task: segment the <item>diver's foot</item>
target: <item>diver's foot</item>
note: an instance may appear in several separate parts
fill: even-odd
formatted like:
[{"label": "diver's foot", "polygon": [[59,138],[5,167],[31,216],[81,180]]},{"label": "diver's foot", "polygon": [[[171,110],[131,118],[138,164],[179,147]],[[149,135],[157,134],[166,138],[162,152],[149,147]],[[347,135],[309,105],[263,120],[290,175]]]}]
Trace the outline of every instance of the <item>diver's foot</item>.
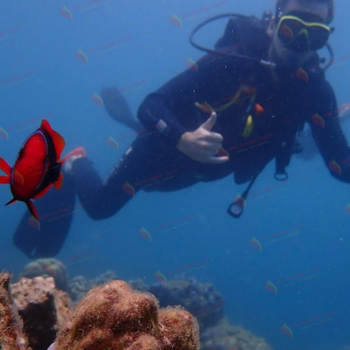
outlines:
[{"label": "diver's foot", "polygon": [[79,147],[75,149],[62,159],[63,163],[63,170],[65,173],[69,173],[72,171],[72,167],[75,160],[79,158],[86,157],[86,152],[84,148],[83,147]]}]

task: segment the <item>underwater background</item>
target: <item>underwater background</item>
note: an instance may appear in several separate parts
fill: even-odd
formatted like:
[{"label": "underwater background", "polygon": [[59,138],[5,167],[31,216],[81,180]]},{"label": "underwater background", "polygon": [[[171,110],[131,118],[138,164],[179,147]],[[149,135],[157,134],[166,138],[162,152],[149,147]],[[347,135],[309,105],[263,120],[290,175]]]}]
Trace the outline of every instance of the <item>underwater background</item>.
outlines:
[{"label": "underwater background", "polygon": [[[113,217],[102,221],[92,221],[81,207],[75,214],[71,230],[57,259],[68,261],[81,254],[94,257],[75,263],[66,263],[69,276],[83,275],[91,279],[111,269],[123,280],[142,278],[147,284],[155,283],[154,275],[158,270],[170,280],[177,277],[165,273],[172,270],[188,272],[184,276],[212,283],[225,301],[225,313],[232,324],[240,325],[267,341],[274,349],[287,350],[338,349],[350,344],[349,321],[350,257],[349,216],[344,208],[350,201],[350,186],[335,180],[317,153],[306,161],[300,156],[294,157],[288,169],[289,181],[282,185],[274,179],[275,163],[271,162],[257,180],[252,190],[257,195],[247,199],[244,215],[238,221],[227,215],[227,208],[237,193],[242,193],[246,187],[234,184],[232,176],[215,182],[199,184],[187,189],[165,193],[140,193]],[[230,12],[261,17],[265,10],[274,10],[275,2],[252,0],[246,2],[231,0],[213,2],[201,0],[128,1],[114,0],[86,2],[84,6],[82,0],[17,0],[0,2],[0,99],[1,103],[0,124],[0,156],[13,165],[19,149],[28,135],[37,129],[43,116],[67,141],[63,156],[76,147],[83,146],[104,180],[135,137],[131,129],[112,120],[98,103],[93,103],[91,96],[105,87],[122,87],[130,85],[136,88],[125,96],[135,117],[139,106],[146,96],[186,69],[185,61],[190,58],[196,61],[205,54],[189,45],[188,37],[191,30],[207,16]],[[330,41],[335,53],[335,63],[325,74],[335,91],[339,106],[349,101],[348,88],[350,69],[349,59],[337,59],[350,54],[348,15],[350,4],[345,1],[337,1],[333,25],[336,29]],[[16,278],[30,260],[13,245],[12,236],[26,208],[24,203],[0,208],[1,237],[0,242],[0,268],[9,270]],[[227,18],[208,24],[198,35],[198,41],[212,46],[224,31]],[[291,325],[318,317],[326,317],[327,321],[305,329]],[[9,186],[0,186],[1,205],[12,199]],[[292,235],[286,240],[263,239],[286,230]],[[285,324],[294,330],[292,339],[282,334],[279,328]],[[151,234],[151,242],[141,238],[138,232],[143,227]],[[277,294],[268,292],[264,285],[270,280],[277,288]],[[189,271],[186,265],[203,261],[203,268]],[[168,18],[175,15],[182,20],[182,28],[171,23]],[[181,15],[210,6],[208,11],[187,17]],[[342,126],[349,141],[350,125],[345,116]],[[110,137],[118,141],[119,149],[109,147],[106,140]],[[171,227],[176,220],[187,223],[175,230]],[[260,242],[261,249],[253,248],[252,237]],[[295,284],[281,283],[283,279],[303,281]],[[119,39],[116,46],[97,49]],[[150,230],[163,224],[164,230]],[[320,53],[329,60],[327,51]]]}]

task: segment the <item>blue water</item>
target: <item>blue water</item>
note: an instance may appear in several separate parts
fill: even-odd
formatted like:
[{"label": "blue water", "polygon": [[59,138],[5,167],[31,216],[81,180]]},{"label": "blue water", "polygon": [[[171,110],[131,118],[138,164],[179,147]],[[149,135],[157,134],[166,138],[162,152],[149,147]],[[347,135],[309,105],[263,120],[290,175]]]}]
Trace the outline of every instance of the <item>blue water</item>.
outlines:
[{"label": "blue water", "polygon": [[[103,221],[91,221],[82,208],[77,212],[68,238],[57,258],[62,260],[89,251],[98,250],[94,257],[83,264],[68,266],[70,278],[81,274],[94,277],[111,268],[123,279],[141,278],[148,283],[154,283],[153,274],[158,270],[163,273],[208,258],[205,267],[189,275],[204,281],[212,282],[225,300],[225,312],[232,323],[241,325],[268,342],[274,349],[283,350],[337,349],[350,344],[349,325],[349,262],[350,240],[348,236],[350,218],[342,208],[350,201],[348,184],[335,181],[318,155],[307,163],[295,158],[288,169],[289,181],[274,196],[248,199],[244,215],[238,221],[228,217],[226,211],[234,196],[246,188],[234,184],[231,176],[219,181],[198,185],[173,193],[140,193],[114,217]],[[134,116],[143,99],[170,79],[186,69],[185,60],[190,57],[195,61],[204,55],[189,44],[188,37],[191,30],[206,14],[184,19],[182,30],[169,22],[170,15],[182,15],[211,5],[210,1],[197,0],[103,1],[82,7],[82,0],[22,1],[0,2],[0,89],[1,103],[0,126],[8,132],[8,141],[0,137],[0,155],[12,164],[23,141],[39,124],[40,117],[52,113],[47,119],[66,140],[65,152],[82,145],[104,179],[130,144],[131,137],[119,142],[119,151],[106,146],[106,139],[111,136],[116,139],[132,131],[112,120],[102,108],[91,102],[90,96],[107,86],[124,86],[146,79],[127,99]],[[16,278],[29,259],[12,245],[12,235],[26,207],[20,203],[0,209],[1,236],[0,245],[0,267],[12,271]],[[334,25],[337,29],[330,40],[336,57],[349,55],[348,24],[349,4],[344,1],[337,3]],[[273,9],[274,1],[251,0],[247,2],[227,0],[225,4],[212,8],[211,13],[235,12],[260,17],[265,9]],[[346,60],[334,64],[345,63],[326,74],[335,91],[339,105],[348,101],[348,85],[350,66]],[[150,229],[192,215],[187,224],[175,232],[151,232],[151,243],[141,239],[137,231],[143,227]],[[205,44],[212,45],[222,34],[227,21],[220,21],[207,27],[199,37]],[[259,191],[272,186],[277,189],[273,174],[276,166],[273,161],[257,180],[252,191]],[[124,45],[108,55],[87,52],[92,49],[129,36]],[[316,328],[291,327],[318,316],[331,319]],[[289,229],[291,233],[300,231],[288,240],[271,242],[273,238],[263,241],[264,237]],[[303,273],[310,278],[300,285],[276,282]],[[0,202],[6,202],[12,197],[8,186],[0,186]],[[278,328],[285,323],[293,330],[293,339],[286,337]],[[277,286],[277,295],[267,292],[263,284],[270,280]],[[77,60],[74,53],[80,49],[87,54],[88,64]],[[248,241],[254,237],[262,243],[262,252],[251,247]],[[58,10],[65,6],[72,12],[72,20],[63,17]],[[23,82],[15,85],[3,81],[19,75]],[[344,132],[350,136],[350,123],[343,123]],[[19,123],[26,123],[36,118],[37,122],[14,128]],[[299,230],[291,229],[303,224]],[[332,312],[328,318],[321,316]]]}]

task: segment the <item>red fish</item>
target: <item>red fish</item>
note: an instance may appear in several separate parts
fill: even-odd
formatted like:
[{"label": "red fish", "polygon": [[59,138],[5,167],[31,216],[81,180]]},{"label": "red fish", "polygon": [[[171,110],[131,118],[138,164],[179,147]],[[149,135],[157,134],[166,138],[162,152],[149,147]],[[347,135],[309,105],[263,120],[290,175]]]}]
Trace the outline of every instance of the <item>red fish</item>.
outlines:
[{"label": "red fish", "polygon": [[73,154],[70,153],[60,161],[61,154],[65,145],[65,141],[61,135],[52,129],[48,121],[43,120],[39,129],[32,133],[25,141],[18,154],[15,164],[12,169],[4,159],[0,158],[0,169],[8,175],[6,176],[0,176],[0,184],[10,184],[11,191],[13,195],[13,199],[9,201],[6,205],[19,201],[25,202],[31,214],[39,221],[39,216],[31,199],[36,199],[45,195],[54,184],[57,190],[61,187],[63,178],[61,171],[61,167],[66,160]]}]

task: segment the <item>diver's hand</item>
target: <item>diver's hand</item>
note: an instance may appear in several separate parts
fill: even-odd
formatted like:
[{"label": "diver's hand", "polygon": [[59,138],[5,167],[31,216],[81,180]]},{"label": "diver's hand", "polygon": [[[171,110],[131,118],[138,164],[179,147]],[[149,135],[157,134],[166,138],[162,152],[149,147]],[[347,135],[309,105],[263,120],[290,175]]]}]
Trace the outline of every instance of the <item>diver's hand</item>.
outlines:
[{"label": "diver's hand", "polygon": [[222,164],[230,159],[226,156],[220,157],[216,156],[218,151],[222,146],[223,139],[222,135],[217,133],[211,132],[212,127],[216,124],[217,116],[215,112],[213,112],[207,121],[201,125],[198,129],[192,132],[185,132],[182,136],[177,145],[177,149],[192,159],[204,163]]}]

